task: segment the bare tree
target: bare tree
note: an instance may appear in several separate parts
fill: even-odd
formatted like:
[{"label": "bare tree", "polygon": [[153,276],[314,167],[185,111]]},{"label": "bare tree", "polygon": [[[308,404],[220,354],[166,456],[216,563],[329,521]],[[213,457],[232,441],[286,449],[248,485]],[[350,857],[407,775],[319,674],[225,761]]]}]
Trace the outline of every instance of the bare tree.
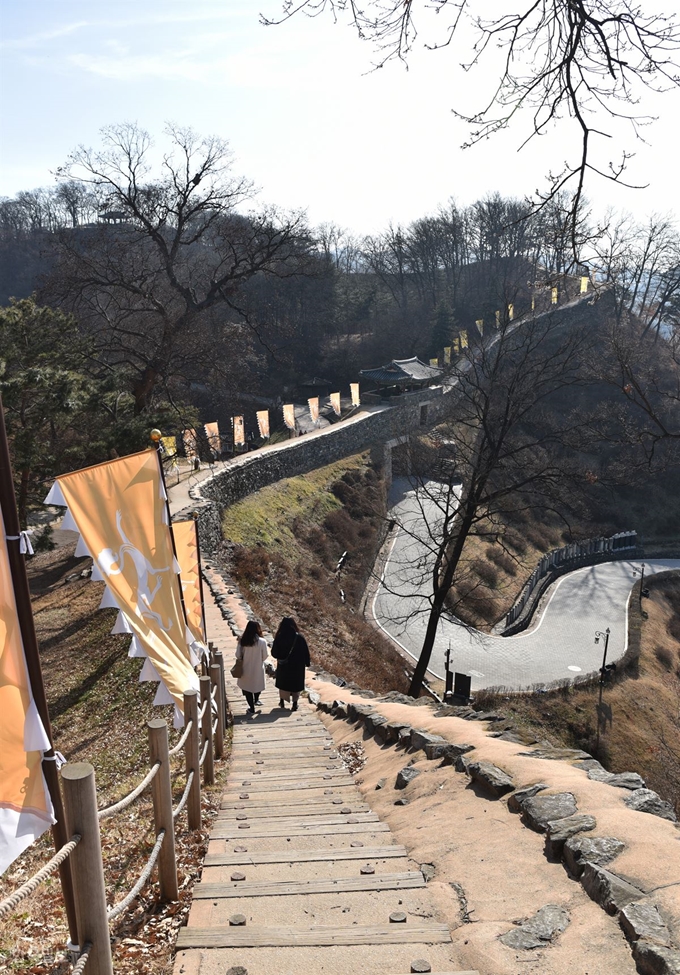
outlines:
[{"label": "bare tree", "polygon": [[411,474],[411,483],[425,529],[402,526],[425,547],[420,569],[427,573],[427,628],[409,692],[417,697],[429,664],[441,616],[451,611],[446,602],[457,581],[470,597],[465,550],[466,544],[474,535],[492,541],[501,540],[508,514],[542,510],[565,511],[573,478],[579,482],[579,461],[567,447],[579,445],[585,418],[576,407],[574,392],[585,380],[587,362],[594,337],[592,319],[574,312],[570,315],[546,313],[517,322],[505,321],[489,343],[469,350],[454,364],[448,381],[452,384],[450,418],[438,431],[446,452],[455,449],[455,473],[449,464],[439,468],[431,462]]},{"label": "bare tree", "polygon": [[[640,113],[636,105],[643,90],[664,91],[680,84],[675,59],[680,45],[680,29],[673,17],[648,12],[628,0],[539,0],[524,5],[518,12],[504,12],[490,17],[479,0],[369,0],[360,6],[353,0],[285,0],[279,21],[262,17],[263,23],[272,24],[300,13],[314,17],[328,12],[336,20],[349,20],[360,38],[372,44],[378,68],[393,60],[407,62],[423,30],[431,32],[423,47],[433,50],[451,46],[467,71],[490,66],[495,81],[491,97],[475,111],[464,111],[459,102],[453,111],[471,126],[466,148],[514,124],[521,110],[530,116],[529,134],[522,144],[544,134],[560,119],[568,119],[574,131],[573,143],[579,147],[572,161],[559,161],[555,171],[549,172],[546,192],[538,193],[534,206],[540,207],[569,185],[572,240],[577,239],[577,215],[589,173],[621,183],[631,154],[621,136],[615,139],[618,148],[607,165],[594,161],[593,140],[613,137],[604,127],[627,121],[636,137],[651,118]],[[500,49],[500,65],[495,60]]]},{"label": "bare tree", "polygon": [[134,124],[105,127],[101,151],[78,147],[58,174],[74,197],[76,187],[85,187],[96,201],[100,222],[92,228],[66,230],[60,235],[62,260],[53,278],[50,297],[55,297],[99,334],[103,361],[111,367],[128,366],[138,412],[146,409],[158,385],[180,375],[189,380],[193,363],[214,360],[225,338],[237,341],[244,326],[257,336],[261,323],[249,300],[248,285],[259,276],[290,277],[305,271],[312,244],[302,214],[282,214],[272,208],[245,214],[240,209],[253,194],[251,181],[233,174],[232,154],[223,139],[198,137],[192,130],[169,125],[165,132],[169,144],[156,173],[151,136]]}]

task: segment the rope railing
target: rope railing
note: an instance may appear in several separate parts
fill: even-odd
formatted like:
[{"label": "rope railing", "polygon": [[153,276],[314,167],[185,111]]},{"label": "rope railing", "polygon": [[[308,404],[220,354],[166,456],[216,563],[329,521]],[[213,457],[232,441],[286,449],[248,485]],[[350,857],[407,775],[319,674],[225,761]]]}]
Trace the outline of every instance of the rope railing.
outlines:
[{"label": "rope railing", "polygon": [[78,834],[74,834],[70,841],[65,844],[36,874],[0,903],[0,919],[17,907],[19,903],[36,890],[39,885],[64,862],[80,841],[82,837]]},{"label": "rope railing", "polygon": [[112,805],[99,810],[97,814],[100,820],[108,818],[124,810],[135,801],[136,798],[150,785],[157,773],[160,767],[161,762],[156,762],[139,785],[126,796],[118,802]]},{"label": "rope railing", "polygon": [[214,702],[216,699],[217,691],[217,687],[216,685],[212,687],[211,693],[211,697]]},{"label": "rope railing", "polygon": [[191,770],[187,778],[187,782],[182,796],[178,804],[172,814],[174,821],[180,815],[188,799],[194,777],[194,770]]},{"label": "rope railing", "polygon": [[218,726],[218,719],[216,718],[212,725],[212,732],[213,738],[216,734],[216,733]]},{"label": "rope railing", "polygon": [[150,876],[159,854],[166,834],[165,830],[161,830],[145,867],[137,882],[126,897],[117,904],[107,909],[108,921],[112,921],[125,911],[127,908],[138,895],[147,882]]},{"label": "rope railing", "polygon": [[168,753],[169,757],[172,757],[180,752],[187,740],[193,726],[193,722],[189,720],[181,737],[177,743]]},{"label": "rope railing", "polygon": [[82,975],[86,967],[90,953],[93,947],[92,943],[88,941],[84,945],[80,953],[80,956],[73,969],[71,975]]},{"label": "rope railing", "polygon": [[199,761],[199,767],[202,767],[205,761],[210,743],[210,739],[206,739],[201,754]]},{"label": "rope railing", "polygon": [[208,705],[208,700],[206,699],[203,703],[203,704],[199,710],[198,714],[199,720],[202,720],[205,714],[207,705]]}]

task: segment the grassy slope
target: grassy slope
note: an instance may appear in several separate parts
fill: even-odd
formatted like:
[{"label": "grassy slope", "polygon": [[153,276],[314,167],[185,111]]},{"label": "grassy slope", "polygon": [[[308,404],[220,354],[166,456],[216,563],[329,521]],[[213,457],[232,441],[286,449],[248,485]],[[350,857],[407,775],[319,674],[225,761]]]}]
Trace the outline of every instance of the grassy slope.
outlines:
[{"label": "grassy slope", "polygon": [[[372,565],[384,520],[384,485],[371,466],[365,453],[298,477],[284,480],[244,499],[224,513],[223,534],[233,545],[225,547],[224,562],[237,580],[254,610],[273,631],[283,615],[294,615],[309,644],[313,663],[376,692],[407,689],[403,660],[386,639],[362,620],[357,612],[368,571]],[[349,553],[340,578],[335,578],[335,565],[344,551]],[[342,602],[341,589],[345,592],[346,602]]]},{"label": "grassy slope", "polygon": [[[172,709],[152,707],[157,684],[138,684],[141,661],[127,658],[129,638],[110,635],[116,611],[98,609],[104,585],[81,578],[79,573],[91,564],[89,559],[73,559],[73,542],[52,552],[39,554],[28,563],[36,628],[41,650],[41,661],[56,747],[71,761],[88,761],[94,765],[100,807],[120,798],[147,773],[149,765],[145,722],[152,717],[165,717],[171,725]],[[111,930],[114,936],[114,967],[117,973],[164,975],[172,970],[171,952],[175,931],[188,909],[191,878],[198,875],[207,839],[206,829],[194,835],[186,833],[184,816],[178,831],[177,849],[181,882],[186,884],[180,904],[156,906],[157,887],[153,884]],[[38,975],[69,971],[61,953],[68,937],[57,877],[51,878],[19,906],[16,913],[3,921],[0,936],[0,970],[29,972]],[[136,880],[153,845],[150,793],[145,793],[129,810],[102,823],[102,841],[109,902],[120,900]],[[15,890],[52,856],[51,840],[49,832],[10,867],[0,880],[0,898]],[[184,782],[182,756],[175,759],[175,799],[180,797]],[[206,793],[206,810],[217,808],[218,787]]]}]

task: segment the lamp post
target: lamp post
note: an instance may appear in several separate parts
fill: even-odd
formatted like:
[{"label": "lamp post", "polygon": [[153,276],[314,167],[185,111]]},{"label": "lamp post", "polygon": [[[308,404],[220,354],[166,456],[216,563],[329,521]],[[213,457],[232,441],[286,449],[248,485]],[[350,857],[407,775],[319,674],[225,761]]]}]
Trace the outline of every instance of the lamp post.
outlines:
[{"label": "lamp post", "polygon": [[640,614],[643,619],[647,619],[647,614],[642,608],[642,603],[644,583],[645,563],[642,561],[640,568],[633,566],[632,571],[635,576],[640,575],[639,605]]},{"label": "lamp post", "polygon": [[598,709],[597,714],[596,751],[599,752],[601,714],[600,713],[602,704],[603,692],[606,670],[606,665],[610,628],[607,628],[605,632],[599,631],[595,631],[595,644],[599,643],[600,638],[604,638],[604,649],[602,665],[600,672]]}]

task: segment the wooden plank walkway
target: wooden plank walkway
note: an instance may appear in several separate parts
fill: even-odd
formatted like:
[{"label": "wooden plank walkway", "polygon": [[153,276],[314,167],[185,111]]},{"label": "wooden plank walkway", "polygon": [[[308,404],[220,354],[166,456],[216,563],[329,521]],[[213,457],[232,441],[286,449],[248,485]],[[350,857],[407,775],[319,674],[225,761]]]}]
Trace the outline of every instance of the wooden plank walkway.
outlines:
[{"label": "wooden plank walkway", "polygon": [[[315,711],[303,700],[297,713],[278,709],[278,695],[270,680],[262,698],[262,710],[253,718],[246,713],[245,701],[228,675],[227,692],[234,717],[233,751],[229,779],[211,835],[201,882],[196,885],[188,925],[179,931],[174,975],[223,975],[231,969],[256,975],[351,975],[405,975],[417,959],[426,959],[439,975],[479,975],[457,969],[449,927],[437,919],[419,865],[409,860],[405,847],[395,844],[387,824],[380,822],[359,792]],[[230,668],[235,643],[210,598],[206,607],[209,631]]]}]

